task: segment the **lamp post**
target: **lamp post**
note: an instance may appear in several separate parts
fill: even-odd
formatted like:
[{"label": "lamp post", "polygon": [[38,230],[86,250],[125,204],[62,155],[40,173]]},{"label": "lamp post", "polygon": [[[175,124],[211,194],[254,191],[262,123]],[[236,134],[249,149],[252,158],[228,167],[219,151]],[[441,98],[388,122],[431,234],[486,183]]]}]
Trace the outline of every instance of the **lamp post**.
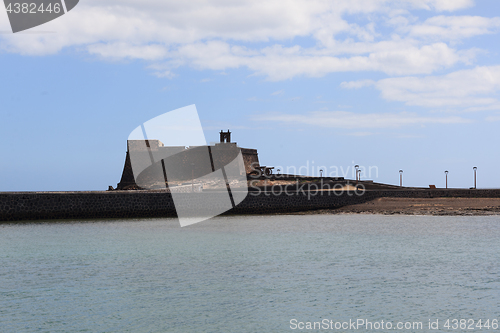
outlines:
[{"label": "lamp post", "polygon": [[320,176],[322,179],[323,175],[323,169],[320,169]]},{"label": "lamp post", "polygon": [[473,168],[474,172],[474,189],[478,188],[476,186],[476,175],[477,167],[474,166]]},{"label": "lamp post", "polygon": [[359,169],[361,170],[358,170],[358,176],[359,174],[358,179],[360,181],[361,176],[360,178],[361,172],[363,170]]},{"label": "lamp post", "polygon": [[278,169],[277,170],[277,174],[280,175],[280,171],[282,170]]},{"label": "lamp post", "polygon": [[446,179],[446,190],[448,187],[447,178],[448,172],[449,171],[445,171]]},{"label": "lamp post", "polygon": [[356,173],[356,185],[358,182],[358,174],[359,170],[357,169],[359,169],[359,165],[355,165]]},{"label": "lamp post", "polygon": [[402,180],[403,170],[399,170],[400,178],[400,187],[402,187]]}]

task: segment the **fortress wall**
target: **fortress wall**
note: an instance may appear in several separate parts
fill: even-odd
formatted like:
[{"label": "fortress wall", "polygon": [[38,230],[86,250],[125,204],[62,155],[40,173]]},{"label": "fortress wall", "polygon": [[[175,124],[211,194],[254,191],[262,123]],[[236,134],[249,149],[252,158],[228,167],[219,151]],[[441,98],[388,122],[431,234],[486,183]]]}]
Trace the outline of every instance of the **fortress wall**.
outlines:
[{"label": "fortress wall", "polygon": [[13,193],[0,193],[0,221],[35,220],[66,219],[112,218],[175,216],[175,209],[169,193],[137,191],[103,191],[101,192],[35,192]]},{"label": "fortress wall", "polygon": [[[155,217],[177,217],[170,192],[161,191],[104,191],[102,192],[36,192],[14,193],[0,193],[0,221],[39,220],[62,219],[120,218]],[[249,194],[245,200],[228,213],[239,214],[257,214],[274,213],[338,207],[364,201],[363,197],[352,197],[345,195],[340,197],[324,195],[311,196],[308,201],[307,193],[298,193],[292,196],[282,195],[277,196],[263,192],[256,196]],[[213,209],[213,201],[223,202],[228,199],[227,192],[213,192],[200,193],[177,193],[176,195],[187,205],[198,208],[202,212]]]},{"label": "fortress wall", "polygon": [[241,150],[245,166],[245,170],[247,174],[250,174],[253,170],[252,164],[254,167],[260,165],[259,163],[258,154],[256,149],[241,148]]},{"label": "fortress wall", "polygon": [[[42,220],[63,219],[123,218],[156,217],[175,217],[176,213],[170,193],[157,191],[104,191],[100,192],[24,192],[0,193],[0,221]],[[340,197],[331,192],[320,192],[316,195],[310,195],[306,192],[300,192],[289,195],[283,193],[279,195],[274,195],[268,192],[250,193],[244,201],[227,214],[255,214],[278,213],[323,209],[332,209],[364,202],[382,197],[430,198],[435,197],[457,197],[500,198],[500,190],[446,190],[396,190],[368,191],[362,196],[358,196],[351,192],[345,192]],[[214,192],[182,193],[176,195],[184,196],[183,201],[202,211],[213,208],[210,204],[216,196],[221,196],[221,201],[228,197],[226,193]],[[212,200],[206,200],[207,196]]]},{"label": "fortress wall", "polygon": [[[13,193],[0,193],[0,221],[40,220],[63,219],[120,218],[155,217],[175,217],[176,213],[170,192],[160,191],[104,191],[102,192],[35,192]],[[308,196],[307,192],[297,193],[291,196],[283,194],[277,196],[262,192],[256,196],[249,194],[246,199],[228,213],[237,214],[261,214],[308,210],[326,208],[334,208],[365,201],[363,197],[344,195],[343,196],[325,195]],[[222,202],[228,199],[227,192],[214,192],[200,193],[176,193],[182,203],[191,207],[198,207],[200,212],[213,209],[213,201]]]},{"label": "fortress wall", "polygon": [[[159,140],[149,140],[152,152],[157,155],[155,160],[163,159],[169,170],[167,177],[169,181],[186,181],[206,175],[212,172],[212,167],[208,148],[210,148],[215,169],[219,169],[233,161],[237,156],[241,149],[246,175],[253,171],[252,164],[259,165],[257,149],[239,148],[236,143],[223,143],[207,146],[190,147],[189,149],[182,147],[164,146]],[[120,183],[117,184],[117,189],[137,189],[137,184],[150,184],[158,182],[158,174],[163,174],[157,170],[163,170],[160,161],[148,168],[135,178],[133,173],[130,152],[133,152],[137,161],[137,154],[143,154],[142,159],[149,162],[149,154],[145,147],[145,142],[141,140],[129,140],[124,166]],[[169,156],[176,156],[170,160]],[[163,176],[159,178],[163,181]]]}]

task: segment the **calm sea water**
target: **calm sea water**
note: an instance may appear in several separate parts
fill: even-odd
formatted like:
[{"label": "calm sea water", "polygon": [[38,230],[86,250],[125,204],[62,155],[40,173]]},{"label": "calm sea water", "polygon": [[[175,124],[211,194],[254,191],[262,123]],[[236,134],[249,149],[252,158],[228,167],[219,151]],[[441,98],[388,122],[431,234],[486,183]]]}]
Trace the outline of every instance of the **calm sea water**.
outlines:
[{"label": "calm sea water", "polygon": [[[292,329],[295,323],[319,322],[324,319],[339,322],[362,319],[372,322],[423,322],[423,328],[390,331],[421,332],[428,331],[428,321],[439,320],[440,332],[500,331],[478,327],[462,330],[442,327],[447,319],[500,320],[500,217],[445,217],[354,215],[312,215],[308,216],[277,216],[225,217],[183,228],[173,219],[80,221],[73,223],[0,224],[0,332],[292,332],[309,330]],[[370,331],[365,326],[357,329],[324,329],[318,331]]]}]

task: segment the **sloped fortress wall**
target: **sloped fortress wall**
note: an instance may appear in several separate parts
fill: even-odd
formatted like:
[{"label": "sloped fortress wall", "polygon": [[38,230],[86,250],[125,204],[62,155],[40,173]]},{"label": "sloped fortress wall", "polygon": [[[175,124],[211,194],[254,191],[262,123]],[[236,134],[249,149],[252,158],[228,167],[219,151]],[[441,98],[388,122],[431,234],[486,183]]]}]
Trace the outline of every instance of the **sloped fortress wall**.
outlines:
[{"label": "sloped fortress wall", "polygon": [[165,156],[163,161],[168,171],[167,177],[169,182],[174,181],[186,181],[204,176],[212,172],[212,162],[215,170],[219,169],[234,160],[241,150],[243,158],[244,164],[243,168],[248,175],[252,170],[252,166],[259,166],[258,154],[256,149],[241,148],[235,143],[226,142],[208,146],[187,147],[179,146],[164,146],[162,142],[158,140],[148,140],[145,146],[143,140],[128,140],[126,157],[121,179],[116,188],[120,190],[133,189],[139,189],[141,184],[153,184],[158,182],[158,175],[161,174],[162,166],[161,161],[153,164],[138,175],[134,175],[130,155],[131,153],[146,161],[150,161],[149,151],[143,147],[149,146],[151,152],[160,156]]}]

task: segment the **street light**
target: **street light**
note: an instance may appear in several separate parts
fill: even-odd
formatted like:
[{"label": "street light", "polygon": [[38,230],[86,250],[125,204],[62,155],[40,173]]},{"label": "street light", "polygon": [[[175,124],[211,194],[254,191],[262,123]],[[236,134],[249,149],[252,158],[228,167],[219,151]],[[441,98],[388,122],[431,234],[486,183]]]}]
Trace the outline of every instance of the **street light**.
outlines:
[{"label": "street light", "polygon": [[356,173],[356,185],[358,181],[358,170],[359,172],[358,168],[359,170],[359,165],[355,165]]},{"label": "street light", "polygon": [[280,175],[280,171],[282,170],[278,169],[277,170],[277,174]]},{"label": "street light", "polygon": [[323,175],[323,169],[320,169],[320,176],[322,179]]},{"label": "street light", "polygon": [[359,173],[358,180],[360,181],[361,176],[360,178],[361,172],[363,170],[359,169],[361,170],[358,170],[358,175]]},{"label": "street light", "polygon": [[449,171],[445,171],[446,179],[446,190],[448,187],[447,178],[448,172]]},{"label": "street light", "polygon": [[399,170],[400,178],[400,187],[402,187],[402,180],[403,170]]},{"label": "street light", "polygon": [[477,167],[474,166],[473,168],[474,172],[474,189],[478,188],[476,186],[476,175]]}]

